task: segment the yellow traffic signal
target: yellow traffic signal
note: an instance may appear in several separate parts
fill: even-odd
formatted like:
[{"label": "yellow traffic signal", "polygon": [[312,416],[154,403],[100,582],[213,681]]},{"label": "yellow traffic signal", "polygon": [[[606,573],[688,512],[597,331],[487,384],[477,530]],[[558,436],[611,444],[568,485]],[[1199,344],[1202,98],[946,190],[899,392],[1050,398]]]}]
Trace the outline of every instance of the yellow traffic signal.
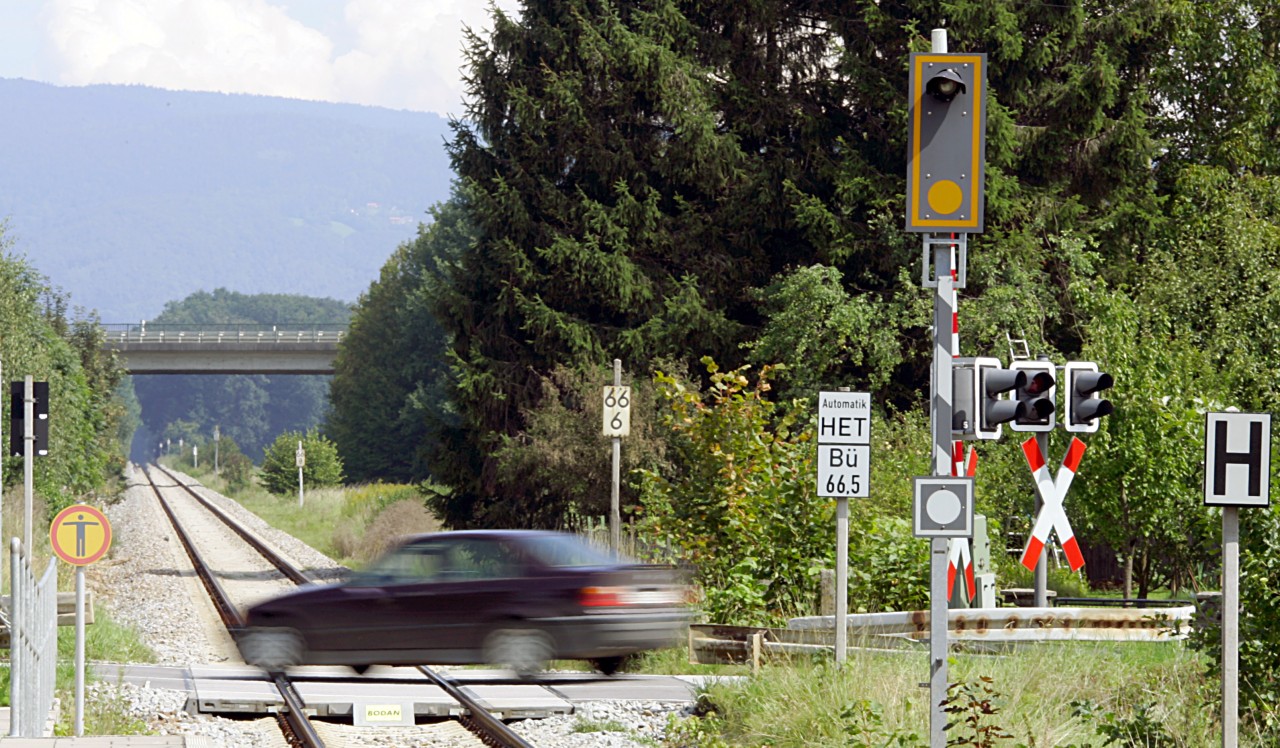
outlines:
[{"label": "yellow traffic signal", "polygon": [[953,232],[978,233],[983,230],[984,207],[983,190],[985,143],[985,54],[912,53],[910,57],[910,95],[908,111],[910,138],[907,185],[907,230],[918,232]]}]

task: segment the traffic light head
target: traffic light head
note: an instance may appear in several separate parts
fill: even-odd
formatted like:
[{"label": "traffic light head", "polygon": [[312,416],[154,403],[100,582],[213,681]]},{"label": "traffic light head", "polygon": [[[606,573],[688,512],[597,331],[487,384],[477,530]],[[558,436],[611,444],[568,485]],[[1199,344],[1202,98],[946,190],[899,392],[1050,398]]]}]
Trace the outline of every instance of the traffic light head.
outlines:
[{"label": "traffic light head", "polygon": [[973,359],[974,408],[977,412],[973,422],[973,435],[979,439],[998,439],[1001,435],[1001,425],[1011,421],[1023,414],[1023,406],[1007,395],[1018,388],[1025,380],[1025,373],[1004,369],[998,359],[981,357]]},{"label": "traffic light head", "polygon": [[1023,412],[1009,425],[1013,430],[1028,432],[1045,432],[1052,431],[1056,424],[1054,398],[1056,386],[1055,368],[1051,361],[1015,361],[1010,368],[1025,374],[1025,379],[1015,392],[1014,398],[1024,405]]},{"label": "traffic light head", "polygon": [[1066,363],[1065,376],[1067,388],[1064,417],[1066,431],[1081,433],[1092,433],[1098,430],[1100,418],[1110,415],[1114,412],[1114,406],[1109,400],[1101,398],[1098,392],[1114,386],[1114,378],[1108,373],[1099,371],[1096,363],[1075,361]]},{"label": "traffic light head", "polygon": [[925,88],[926,93],[938,101],[946,103],[955,98],[957,94],[964,94],[967,88],[963,78],[955,69],[945,68],[933,74],[928,78]]},{"label": "traffic light head", "polygon": [[907,230],[917,232],[951,232],[978,233],[983,230],[984,202],[983,187],[985,164],[985,77],[986,55],[980,54],[913,53],[910,58],[908,117],[909,139],[907,189]]}]

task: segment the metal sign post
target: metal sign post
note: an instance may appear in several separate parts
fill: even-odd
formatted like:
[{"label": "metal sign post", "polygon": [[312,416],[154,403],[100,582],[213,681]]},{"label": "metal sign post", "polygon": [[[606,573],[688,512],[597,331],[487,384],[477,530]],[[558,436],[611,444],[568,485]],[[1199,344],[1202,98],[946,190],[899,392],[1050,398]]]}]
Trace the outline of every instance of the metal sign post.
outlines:
[{"label": "metal sign post", "polygon": [[302,442],[299,440],[295,456],[295,461],[298,472],[298,504],[301,508],[304,504],[304,494],[303,471],[305,464],[305,453]]},{"label": "metal sign post", "polygon": [[24,380],[23,416],[24,468],[24,521],[23,548],[32,549],[33,483],[33,473],[35,444],[34,421],[34,388],[32,375],[27,375]]},{"label": "metal sign post", "polygon": [[213,431],[214,443],[214,471],[215,475],[219,475],[219,458],[220,436],[220,430],[219,426],[215,424]]},{"label": "metal sign post", "polygon": [[1206,414],[1204,480],[1205,505],[1223,507],[1223,593],[1221,611],[1221,647],[1223,748],[1236,748],[1238,743],[1239,615],[1239,506],[1269,507],[1271,415],[1266,413],[1229,413],[1213,412]]},{"label": "metal sign post", "polygon": [[104,514],[96,508],[86,505],[73,505],[62,510],[50,525],[50,544],[55,554],[64,561],[76,567],[75,598],[75,697],[74,736],[83,736],[85,680],[85,566],[95,562],[105,555],[110,546],[112,535],[110,523]]},{"label": "metal sign post", "polygon": [[837,536],[835,634],[835,661],[841,667],[847,658],[848,602],[848,499],[852,497],[869,497],[869,478],[871,414],[869,393],[853,393],[844,388],[835,392],[819,392],[817,492],[820,497],[833,497],[837,499]]},{"label": "metal sign post", "polygon": [[622,364],[621,359],[613,359],[613,385],[604,387],[603,399],[602,422],[603,435],[612,437],[611,495],[610,516],[610,536],[611,548],[616,554],[620,549],[620,504],[621,438],[629,435],[631,388],[621,386]]}]

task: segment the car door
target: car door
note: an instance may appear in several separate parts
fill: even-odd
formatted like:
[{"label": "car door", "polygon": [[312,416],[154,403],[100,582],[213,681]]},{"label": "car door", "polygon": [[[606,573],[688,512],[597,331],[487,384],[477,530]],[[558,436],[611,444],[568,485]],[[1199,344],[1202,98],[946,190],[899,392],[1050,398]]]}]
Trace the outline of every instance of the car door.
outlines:
[{"label": "car door", "polygon": [[[311,610],[313,621],[308,633],[309,645],[314,649],[332,651],[391,651],[409,648],[415,643],[404,639],[404,606],[401,600],[411,596],[416,588],[430,584],[436,575],[439,563],[435,547],[428,543],[413,543],[394,550],[367,570],[358,574],[350,581],[327,590],[319,610]],[[430,620],[419,622],[421,633],[429,636]]]},{"label": "car door", "polygon": [[496,622],[517,616],[523,594],[522,585],[523,571],[514,552],[500,537],[469,536],[438,541],[439,570],[430,583],[404,588],[396,598],[396,631],[392,636],[405,647],[450,653],[461,658],[474,659],[482,649],[485,638]]}]

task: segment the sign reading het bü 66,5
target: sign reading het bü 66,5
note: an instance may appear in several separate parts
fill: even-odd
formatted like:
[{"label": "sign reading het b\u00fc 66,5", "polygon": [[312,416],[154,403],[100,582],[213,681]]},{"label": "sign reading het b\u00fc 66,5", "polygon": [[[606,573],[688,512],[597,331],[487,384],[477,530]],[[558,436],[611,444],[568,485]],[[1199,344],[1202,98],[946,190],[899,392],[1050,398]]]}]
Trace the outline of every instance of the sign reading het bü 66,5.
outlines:
[{"label": "sign reading het b\u00fc 66,5", "polygon": [[819,392],[818,431],[818,495],[824,497],[869,497],[869,471],[871,414],[869,393],[833,392]]}]

